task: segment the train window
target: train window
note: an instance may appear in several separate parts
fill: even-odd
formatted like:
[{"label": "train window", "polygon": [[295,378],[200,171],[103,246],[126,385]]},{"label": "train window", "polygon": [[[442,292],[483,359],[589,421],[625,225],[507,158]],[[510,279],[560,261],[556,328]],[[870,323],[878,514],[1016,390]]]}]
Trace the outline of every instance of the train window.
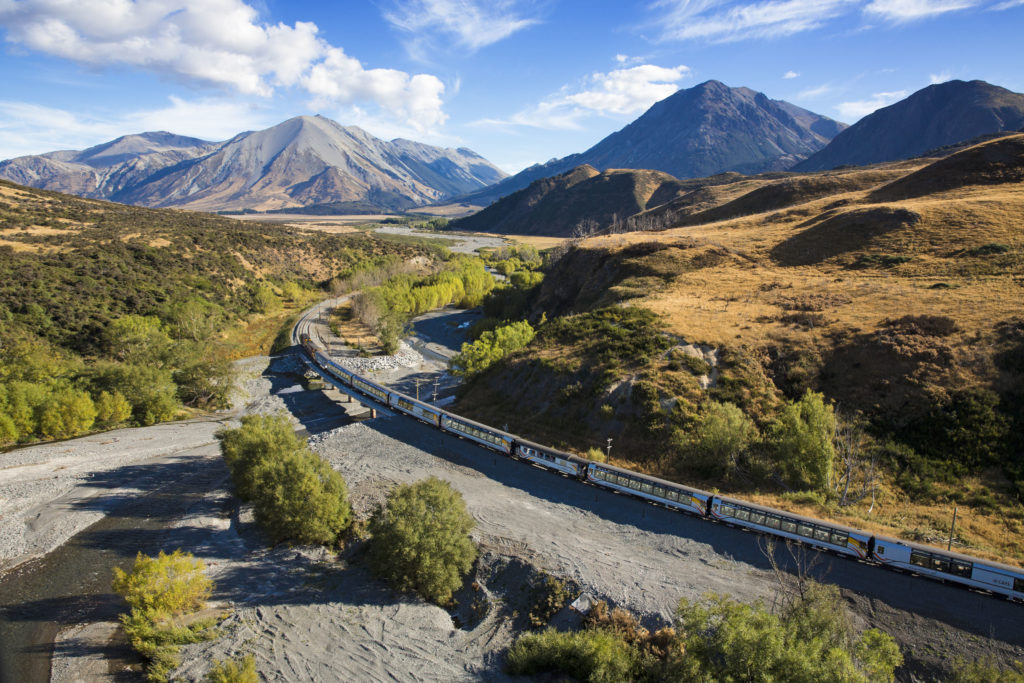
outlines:
[{"label": "train window", "polygon": [[765,526],[770,528],[777,529],[780,527],[780,518],[773,516],[769,515],[765,521]]},{"label": "train window", "polygon": [[666,498],[673,501],[679,501],[679,494],[677,491],[669,489],[666,493]]},{"label": "train window", "polygon": [[735,516],[736,510],[733,506],[723,504],[720,506],[720,510],[723,515],[733,517],[731,516]]},{"label": "train window", "polygon": [[735,515],[735,518],[739,519],[743,521],[748,521],[750,517],[750,511],[746,509],[741,508],[737,508]]},{"label": "train window", "polygon": [[931,557],[931,569],[937,571],[949,573],[950,571],[950,562],[948,559],[936,556]]},{"label": "train window", "polygon": [[650,494],[653,490],[653,486],[647,482],[643,482],[640,487],[640,489],[642,492]]},{"label": "train window", "polygon": [[808,524],[799,524],[797,531],[799,535],[811,538],[814,536],[814,527]]},{"label": "train window", "polygon": [[750,521],[756,524],[763,525],[766,517],[763,513],[757,512],[751,512],[750,517]]},{"label": "train window", "polygon": [[910,563],[916,566],[925,567],[929,567],[930,563],[930,559],[928,555],[922,552],[916,550],[911,552]]},{"label": "train window", "polygon": [[653,494],[658,497],[664,498],[666,493],[665,489],[659,486],[655,486],[653,489]]},{"label": "train window", "polygon": [[1013,590],[1016,592],[1024,593],[1024,579],[1020,578],[1014,578],[1014,585]]},{"label": "train window", "polygon": [[797,524],[790,520],[784,518],[780,520],[780,530],[790,533],[797,533]]},{"label": "train window", "polygon": [[829,542],[830,538],[830,532],[827,528],[816,527],[814,530],[814,538],[819,541],[825,542]]},{"label": "train window", "polygon": [[841,546],[846,546],[848,543],[848,534],[841,532],[833,531],[831,535],[831,543]]},{"label": "train window", "polygon": [[953,560],[951,564],[951,573],[961,577],[970,577],[972,573],[972,564],[970,563],[958,560]]}]

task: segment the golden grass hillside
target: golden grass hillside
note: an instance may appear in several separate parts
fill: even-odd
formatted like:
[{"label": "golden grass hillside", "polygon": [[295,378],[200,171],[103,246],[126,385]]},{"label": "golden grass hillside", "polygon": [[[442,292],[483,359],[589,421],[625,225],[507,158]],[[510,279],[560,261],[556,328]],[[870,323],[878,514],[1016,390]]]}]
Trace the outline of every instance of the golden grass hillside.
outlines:
[{"label": "golden grass hillside", "polygon": [[[676,346],[630,372],[653,387],[662,406],[692,405],[703,394],[723,401],[721,390],[701,388],[674,370],[673,354],[688,343],[733,359],[722,373],[743,371],[744,392],[761,391],[766,382],[778,399],[799,396],[807,389],[823,392],[846,417],[860,416],[872,437],[880,441],[922,422],[938,407],[973,389],[996,395],[1013,431],[1021,432],[1024,385],[1024,134],[989,141],[942,159],[925,159],[793,177],[739,179],[705,188],[700,212],[685,212],[669,230],[606,235],[584,241],[547,275],[533,311],[534,317],[592,310],[621,301],[659,314]],[[919,473],[887,469],[876,495],[848,507],[775,488],[693,480],[772,504],[894,535],[944,545],[953,506],[960,505],[959,549],[1018,562],[1024,559],[1024,513],[1019,490],[1005,468],[991,466],[911,492],[907,486]],[[619,410],[635,410],[633,403],[615,403],[609,393],[590,423],[617,437],[619,462],[672,477],[678,475],[669,464],[637,455],[651,446],[636,440],[632,454],[627,430],[613,433]],[[563,363],[550,347],[515,360],[522,373]],[[763,395],[742,407],[753,414],[772,403]],[[564,444],[582,451],[594,445],[581,436]],[[951,445],[948,458],[954,462],[962,455]],[[1008,467],[1020,467],[1020,439],[1015,459]],[[551,423],[540,436],[558,432]]]}]

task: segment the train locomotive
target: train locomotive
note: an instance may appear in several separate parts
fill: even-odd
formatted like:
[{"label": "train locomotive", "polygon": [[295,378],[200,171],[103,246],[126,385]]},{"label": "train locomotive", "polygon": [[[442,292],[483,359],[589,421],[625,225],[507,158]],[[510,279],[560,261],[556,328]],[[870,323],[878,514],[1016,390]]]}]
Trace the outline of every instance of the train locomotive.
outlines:
[{"label": "train locomotive", "polygon": [[591,460],[537,443],[452,413],[362,377],[336,363],[308,335],[302,334],[301,343],[310,360],[322,374],[390,408],[440,429],[511,457],[591,485],[633,496],[651,503],[709,520],[747,529],[868,563],[963,586],[1024,602],[1024,569],[933,547],[883,536],[821,520],[770,508]]}]

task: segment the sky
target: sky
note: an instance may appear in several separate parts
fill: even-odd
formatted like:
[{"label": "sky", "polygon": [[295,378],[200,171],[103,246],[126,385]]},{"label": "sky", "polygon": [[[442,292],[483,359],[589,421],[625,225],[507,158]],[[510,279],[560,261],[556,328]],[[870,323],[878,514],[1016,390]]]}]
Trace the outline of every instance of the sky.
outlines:
[{"label": "sky", "polygon": [[267,128],[294,116],[319,114],[386,139],[401,137],[447,147],[468,147],[511,174],[536,163],[582,151],[640,116],[652,103],[710,79],[753,89],[849,124],[934,82],[979,79],[1024,93],[1024,0],[645,0],[181,0],[0,0],[0,159],[64,149],[83,149],[125,134],[157,130],[221,141],[243,131]]}]

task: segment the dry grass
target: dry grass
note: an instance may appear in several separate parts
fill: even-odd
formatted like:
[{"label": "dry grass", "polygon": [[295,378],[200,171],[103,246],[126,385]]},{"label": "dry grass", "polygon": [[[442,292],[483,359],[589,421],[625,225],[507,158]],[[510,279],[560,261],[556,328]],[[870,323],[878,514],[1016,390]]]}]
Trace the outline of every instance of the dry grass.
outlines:
[{"label": "dry grass", "polygon": [[376,336],[371,329],[352,316],[350,304],[345,303],[332,311],[330,317],[330,325],[335,334],[348,345],[357,348],[361,348],[372,354],[380,353],[379,342]]},{"label": "dry grass", "polygon": [[[541,250],[558,246],[564,243],[568,238],[543,236],[519,235],[511,235],[502,235],[502,236],[518,244],[529,245]],[[475,233],[482,236],[494,237],[494,234],[480,233]]]},{"label": "dry grass", "polygon": [[[630,301],[663,315],[670,332],[692,342],[746,347],[756,352],[772,349],[827,354],[853,338],[879,332],[888,320],[907,315],[946,316],[954,320],[959,331],[941,340],[953,356],[952,368],[934,362],[910,381],[934,384],[933,391],[988,381],[992,371],[977,352],[992,342],[996,323],[1024,316],[1024,182],[968,185],[908,199],[878,203],[881,193],[860,177],[860,189],[794,203],[783,208],[656,233],[634,233],[589,239],[584,245],[617,251],[631,244],[654,241],[677,244],[683,253],[712,245],[736,256],[694,271],[679,257],[678,272],[664,288]],[[774,493],[754,496],[759,502],[891,535],[944,546],[953,506],[913,503],[891,483],[882,487],[873,511],[868,513],[869,500],[846,509],[797,504]],[[956,491],[966,501],[979,494],[981,503],[961,505],[957,524],[958,548],[990,559],[1024,562],[1024,506],[999,495],[995,504],[986,503],[987,492],[1006,489],[1000,474],[957,482]],[[857,387],[869,377],[886,377],[888,357],[857,356],[858,369],[831,380],[833,388],[845,382],[849,392],[878,390]],[[884,183],[901,174],[916,171],[916,182],[929,179],[926,160],[852,172],[873,173]],[[734,201],[739,194],[733,185],[712,189],[718,201]],[[999,245],[1006,253],[979,256],[971,251],[987,245]],[[745,181],[747,192],[765,184]],[[882,266],[879,259],[896,258]],[[862,268],[863,259],[876,259]],[[902,390],[893,381],[891,392]],[[883,404],[890,396],[875,398]]]}]

